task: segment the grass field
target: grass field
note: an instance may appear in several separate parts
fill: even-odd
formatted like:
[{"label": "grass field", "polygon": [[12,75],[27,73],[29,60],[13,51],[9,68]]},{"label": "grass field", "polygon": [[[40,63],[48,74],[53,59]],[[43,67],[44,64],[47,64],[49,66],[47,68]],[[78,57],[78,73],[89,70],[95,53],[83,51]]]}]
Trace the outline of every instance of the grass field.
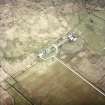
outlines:
[{"label": "grass field", "polygon": [[[90,9],[86,8],[84,0],[5,0],[1,0],[0,3],[0,68],[1,66],[0,73],[0,81],[2,80],[0,86],[3,88],[13,97],[15,105],[33,105],[32,103],[39,105],[105,105],[105,97],[104,97],[87,84],[83,82],[80,78],[75,75],[64,66],[60,63],[53,59],[48,60],[44,61],[37,59],[38,52],[42,49],[47,47],[55,43],[59,40],[69,32],[76,32],[78,39],[75,43],[67,43],[59,48],[59,52],[57,56],[61,59],[67,64],[73,67],[75,71],[77,71],[94,84],[104,91],[105,91],[105,12],[104,7],[99,7],[104,4],[104,2],[101,4],[102,0],[97,1],[99,4],[90,1],[91,4],[87,3]],[[102,10],[95,11],[94,5],[97,5],[98,9],[104,9]],[[36,63],[33,65],[31,64]],[[86,1],[89,2],[89,0]]]},{"label": "grass field", "polygon": [[[43,61],[40,65],[42,65],[41,67],[35,66],[31,68],[32,69],[28,71],[22,75],[18,76],[16,79],[19,83],[15,85],[15,88],[19,89],[22,93],[30,99],[32,100],[32,102],[36,103],[39,105],[68,105],[66,104],[73,105],[79,105],[83,104],[88,105],[104,105],[105,103],[105,99],[102,95],[97,92],[87,84],[85,83],[79,78],[70,71],[68,69],[58,62],[53,63],[55,64],[49,65]],[[20,98],[18,101],[18,96],[16,99],[18,102],[16,105],[21,105],[19,102],[21,103],[21,102]],[[28,105],[26,104],[24,104],[24,100],[23,99],[22,105]],[[12,91],[14,93],[14,92],[12,89],[10,92]],[[17,94],[12,94],[15,96]],[[20,85],[21,87],[18,86]]]}]

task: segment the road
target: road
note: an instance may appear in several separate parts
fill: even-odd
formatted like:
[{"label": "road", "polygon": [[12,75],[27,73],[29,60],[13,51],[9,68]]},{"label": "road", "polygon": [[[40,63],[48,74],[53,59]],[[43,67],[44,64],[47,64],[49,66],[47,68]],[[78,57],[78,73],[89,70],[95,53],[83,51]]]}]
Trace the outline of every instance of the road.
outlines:
[{"label": "road", "polygon": [[67,68],[69,68],[67,69],[73,72],[73,73],[82,79],[82,80],[88,84],[97,91],[104,96],[105,96],[105,93],[93,84],[91,82],[84,78],[84,77],[74,70],[72,68],[69,64],[69,66],[63,62],[63,61],[56,57],[55,58],[55,59]]}]

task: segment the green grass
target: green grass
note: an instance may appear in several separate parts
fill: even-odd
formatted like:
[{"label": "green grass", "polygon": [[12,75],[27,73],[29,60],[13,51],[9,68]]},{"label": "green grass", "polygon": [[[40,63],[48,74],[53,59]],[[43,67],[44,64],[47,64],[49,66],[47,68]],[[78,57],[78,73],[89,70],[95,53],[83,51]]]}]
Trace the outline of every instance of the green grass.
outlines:
[{"label": "green grass", "polygon": [[[80,32],[82,33],[78,35],[82,36],[80,37],[86,40],[85,41],[87,42],[88,47],[89,47],[97,53],[99,54],[103,54],[105,51],[104,52],[105,42],[105,33],[104,35],[105,31],[105,21],[102,20],[92,15],[88,15],[85,20],[84,20],[82,24],[80,24],[78,28],[76,30],[77,33],[81,33]],[[91,22],[92,20],[93,22],[94,23]]]}]

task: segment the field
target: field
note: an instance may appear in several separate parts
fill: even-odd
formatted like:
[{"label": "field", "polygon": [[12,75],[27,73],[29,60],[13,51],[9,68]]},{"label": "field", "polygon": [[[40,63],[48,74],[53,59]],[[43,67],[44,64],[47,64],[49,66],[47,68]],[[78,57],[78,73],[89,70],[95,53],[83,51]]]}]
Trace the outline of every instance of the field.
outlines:
[{"label": "field", "polygon": [[[77,104],[79,105],[83,104],[88,105],[92,104],[99,105],[104,105],[105,101],[103,96],[97,92],[91,87],[75,75],[68,69],[59,62],[55,61],[52,65],[46,62],[46,63],[43,62],[38,65],[34,66],[28,71],[21,75],[15,78],[17,81],[17,83],[7,91],[15,97],[15,105],[27,105],[31,104],[29,102],[35,103],[39,105],[56,105],[54,104],[61,105],[61,104],[64,105],[70,104],[77,105]],[[23,96],[27,97],[27,99],[23,99],[25,98]],[[17,93],[17,91],[18,90],[21,92]],[[22,93],[22,95],[20,94],[18,93]],[[39,66],[42,65],[42,67]]]},{"label": "field", "polygon": [[73,42],[68,42],[58,48],[59,52],[55,57],[56,57],[81,75],[93,84],[98,88],[105,94],[105,31],[105,7],[104,0],[101,0],[104,2],[98,2],[97,0],[93,0],[90,2],[87,0],[87,4],[81,0],[19,0],[6,0],[5,2],[2,0],[0,2],[0,98],[0,105],[53,105],[105,105],[105,97],[85,82],[54,58],[49,59],[45,61],[40,59],[37,57],[40,50],[60,41],[68,32],[75,32],[77,36],[77,41],[72,43]]}]

